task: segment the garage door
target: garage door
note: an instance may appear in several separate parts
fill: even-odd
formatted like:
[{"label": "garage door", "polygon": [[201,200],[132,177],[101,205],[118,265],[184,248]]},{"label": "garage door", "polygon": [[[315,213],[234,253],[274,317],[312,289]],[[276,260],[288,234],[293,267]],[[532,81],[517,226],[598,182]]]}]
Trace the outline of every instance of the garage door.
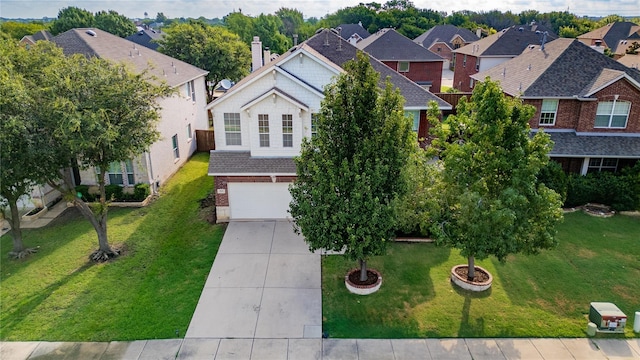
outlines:
[{"label": "garage door", "polygon": [[289,217],[288,210],[291,196],[288,190],[289,183],[228,183],[228,195],[230,211],[230,219],[281,219]]}]

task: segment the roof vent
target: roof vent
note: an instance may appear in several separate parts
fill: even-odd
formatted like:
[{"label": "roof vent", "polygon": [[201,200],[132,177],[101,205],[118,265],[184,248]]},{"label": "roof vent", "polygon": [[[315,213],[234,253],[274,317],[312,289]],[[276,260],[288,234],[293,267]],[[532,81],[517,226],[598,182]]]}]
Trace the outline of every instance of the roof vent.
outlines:
[{"label": "roof vent", "polygon": [[93,37],[97,37],[97,33],[95,31],[91,30],[87,30],[86,33],[91,36]]},{"label": "roof vent", "polygon": [[518,31],[521,32],[525,31],[524,30],[524,28],[523,27],[519,27]]}]

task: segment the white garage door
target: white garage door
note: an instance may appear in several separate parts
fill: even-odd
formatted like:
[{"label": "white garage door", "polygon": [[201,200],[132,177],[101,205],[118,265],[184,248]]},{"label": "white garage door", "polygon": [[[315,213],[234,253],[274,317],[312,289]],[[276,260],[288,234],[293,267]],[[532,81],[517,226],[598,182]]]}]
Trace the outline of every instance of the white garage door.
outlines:
[{"label": "white garage door", "polygon": [[230,219],[280,219],[290,217],[288,213],[289,205],[291,201],[291,196],[288,190],[289,183],[228,183],[228,195],[230,210]]}]

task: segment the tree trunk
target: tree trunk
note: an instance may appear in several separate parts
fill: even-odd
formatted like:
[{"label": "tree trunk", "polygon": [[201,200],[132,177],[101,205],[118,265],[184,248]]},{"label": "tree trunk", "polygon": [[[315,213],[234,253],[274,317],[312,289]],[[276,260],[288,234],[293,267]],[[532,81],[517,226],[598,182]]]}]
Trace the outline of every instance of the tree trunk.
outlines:
[{"label": "tree trunk", "polygon": [[17,199],[6,199],[8,200],[11,213],[11,217],[9,220],[11,226],[13,242],[13,248],[12,253],[18,254],[22,253],[25,249],[23,242],[22,235],[22,231],[20,221],[20,217],[18,208],[17,203]]},{"label": "tree trunk", "polygon": [[366,260],[362,259],[359,260],[360,264],[360,280],[361,282],[365,282],[367,279],[367,273]]},{"label": "tree trunk", "polygon": [[475,274],[475,269],[474,256],[469,256],[468,259],[468,273],[467,277],[469,281],[473,281]]}]

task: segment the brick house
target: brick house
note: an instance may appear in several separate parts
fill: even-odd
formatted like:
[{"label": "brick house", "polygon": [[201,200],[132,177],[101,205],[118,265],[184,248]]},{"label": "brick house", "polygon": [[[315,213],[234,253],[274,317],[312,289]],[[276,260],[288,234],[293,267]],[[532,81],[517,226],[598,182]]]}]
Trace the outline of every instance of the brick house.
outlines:
[{"label": "brick house", "polygon": [[601,46],[611,51],[615,59],[618,59],[624,56],[626,52],[633,43],[636,42],[640,43],[640,25],[630,22],[614,22],[579,36],[576,38],[586,45],[591,46]]},{"label": "brick house", "polygon": [[395,29],[383,29],[361,41],[356,44],[357,47],[398,72],[403,75],[432,92],[440,92],[441,88],[442,71],[445,59],[424,48],[398,32]]},{"label": "brick house", "polygon": [[554,40],[558,37],[548,29],[546,27],[533,23],[530,25],[516,25],[505,29],[497,33],[460,48],[453,51],[455,57],[453,87],[462,92],[472,92],[474,85],[474,80],[472,75],[492,68],[521,54],[529,45],[540,45],[543,39],[547,42]]},{"label": "brick house", "polygon": [[549,154],[551,158],[560,163],[565,171],[584,174],[594,171],[617,171],[626,166],[633,166],[640,158],[640,71],[625,66],[576,40],[561,38],[545,44],[543,51],[538,45],[526,49],[521,55],[498,66],[472,76],[477,81],[483,81],[486,77],[500,81],[500,85],[506,94],[520,97],[527,103],[536,107],[536,113],[530,121],[530,126],[533,131],[545,130],[555,143]]},{"label": "brick house", "polygon": [[443,25],[437,25],[433,27],[413,40],[416,43],[445,59],[444,67],[453,68],[454,63],[453,50],[457,49],[479,40],[480,36],[467,29],[448,24]]},{"label": "brick house", "polygon": [[[211,151],[208,175],[215,177],[216,208],[218,221],[245,219],[287,218],[291,197],[287,188],[297,175],[293,157],[300,154],[302,138],[312,137],[315,131],[315,114],[319,112],[324,95],[323,89],[336,76],[343,72],[342,65],[347,61],[355,58],[357,49],[332,30],[324,29],[306,41],[294,47],[276,59],[261,66],[260,49],[254,49],[254,72],[237,83],[224,94],[207,106],[213,116],[217,150]],[[426,118],[427,102],[436,101],[442,110],[452,109],[450,105],[370,56],[371,65],[381,74],[381,85],[388,76],[405,98],[405,112],[414,119],[414,131],[426,134],[428,124]]]}]

